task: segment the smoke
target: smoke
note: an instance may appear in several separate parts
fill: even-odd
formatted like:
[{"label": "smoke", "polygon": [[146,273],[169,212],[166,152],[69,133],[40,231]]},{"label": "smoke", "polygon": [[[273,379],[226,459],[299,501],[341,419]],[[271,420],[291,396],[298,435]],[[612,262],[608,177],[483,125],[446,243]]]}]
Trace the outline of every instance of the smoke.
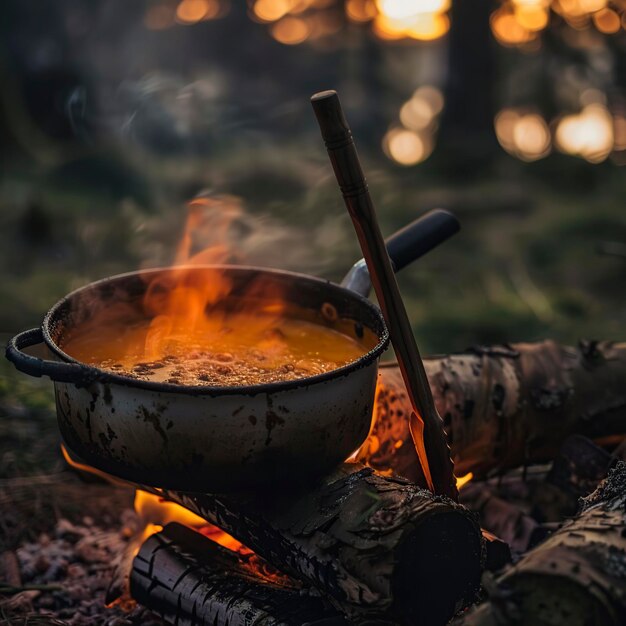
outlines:
[{"label": "smoke", "polygon": [[317,211],[317,223],[310,225],[306,203],[301,203],[302,211],[287,221],[274,213],[252,211],[240,197],[208,191],[204,191],[188,204],[184,210],[156,216],[143,221],[136,235],[136,245],[144,250],[143,268],[178,264],[202,264],[219,263],[267,267],[337,277],[355,261],[355,244],[346,246],[346,240],[353,238],[349,221],[341,206],[335,214],[324,215]]}]

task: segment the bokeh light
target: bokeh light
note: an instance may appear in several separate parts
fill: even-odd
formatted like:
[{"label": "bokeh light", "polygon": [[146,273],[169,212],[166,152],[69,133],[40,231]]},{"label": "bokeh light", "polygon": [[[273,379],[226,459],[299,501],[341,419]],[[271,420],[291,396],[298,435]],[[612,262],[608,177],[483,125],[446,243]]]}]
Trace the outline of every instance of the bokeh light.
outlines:
[{"label": "bokeh light", "polygon": [[417,89],[409,100],[403,104],[400,110],[400,120],[405,127],[412,130],[423,130],[429,126],[440,112],[443,106],[443,97],[440,91],[434,87],[430,86],[424,86]]},{"label": "bokeh light", "polygon": [[594,24],[599,31],[606,34],[615,34],[620,30],[621,22],[619,15],[613,10],[609,8],[605,8],[593,14],[593,20]]},{"label": "bokeh light", "polygon": [[495,129],[497,138],[500,144],[508,153],[524,161],[535,161],[548,155],[551,149],[551,137],[548,125],[544,118],[537,113],[517,111],[513,109],[504,109],[498,113],[495,119]]},{"label": "bokeh light", "polygon": [[387,132],[383,141],[383,147],[386,155],[400,165],[409,166],[414,165],[425,159],[430,153],[423,139],[418,133],[411,130],[400,128],[393,128]]},{"label": "bokeh light", "polygon": [[257,0],[253,7],[253,12],[260,20],[269,22],[276,21],[286,15],[289,11],[292,3],[288,0]]},{"label": "bokeh light", "polygon": [[306,21],[300,18],[288,16],[273,24],[271,28],[271,35],[279,42],[286,45],[295,45],[304,42],[309,36],[311,31],[310,26]]},{"label": "bokeh light", "polygon": [[182,24],[194,24],[202,20],[207,14],[212,7],[210,0],[183,0],[176,8],[176,20]]},{"label": "bokeh light", "polygon": [[555,10],[568,17],[578,17],[585,16],[605,8],[608,3],[608,0],[556,0],[554,4]]},{"label": "bokeh light", "polygon": [[555,138],[558,149],[565,153],[581,157],[592,163],[598,163],[604,161],[609,155],[613,148],[614,142],[613,119],[610,113],[603,104],[589,104],[578,114],[564,116],[558,123]]},{"label": "bokeh light", "polygon": [[346,14],[350,20],[357,22],[365,22],[370,21],[376,17],[378,13],[378,11],[374,0],[347,0],[345,7]]},{"label": "bokeh light", "polygon": [[381,38],[388,40],[410,38],[423,41],[428,41],[440,38],[448,32],[451,23],[446,13],[450,7],[450,0],[376,0],[376,8],[378,12],[374,20],[373,31]]},{"label": "bokeh light", "polygon": [[535,39],[536,33],[522,25],[518,20],[514,11],[511,7],[503,6],[491,14],[490,22],[492,31],[498,42],[505,46],[518,46],[529,42]]}]

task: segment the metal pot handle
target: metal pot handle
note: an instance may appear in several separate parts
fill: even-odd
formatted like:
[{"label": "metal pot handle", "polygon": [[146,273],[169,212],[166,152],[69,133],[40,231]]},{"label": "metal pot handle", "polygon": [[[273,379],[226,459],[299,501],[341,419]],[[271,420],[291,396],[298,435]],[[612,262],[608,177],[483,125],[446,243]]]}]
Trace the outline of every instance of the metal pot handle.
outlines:
[{"label": "metal pot handle", "polygon": [[[385,240],[387,251],[391,260],[394,271],[397,272],[435,248],[461,229],[459,222],[455,215],[449,211],[435,208],[395,233]],[[341,286],[351,290],[365,297],[369,295],[371,284],[368,270],[364,259],[359,259],[342,280]]]},{"label": "metal pot handle", "polygon": [[18,370],[31,376],[38,377],[47,376],[56,382],[87,383],[92,378],[89,368],[82,365],[42,359],[23,352],[23,348],[33,346],[44,342],[42,328],[35,328],[19,333],[8,342],[5,353],[6,357]]}]

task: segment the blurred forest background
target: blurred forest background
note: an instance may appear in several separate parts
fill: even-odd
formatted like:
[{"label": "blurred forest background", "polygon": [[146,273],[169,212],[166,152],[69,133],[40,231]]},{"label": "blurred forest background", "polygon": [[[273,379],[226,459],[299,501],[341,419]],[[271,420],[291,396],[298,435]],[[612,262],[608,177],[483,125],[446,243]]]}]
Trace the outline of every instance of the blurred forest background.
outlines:
[{"label": "blurred forest background", "polygon": [[[435,206],[454,210],[462,222],[461,234],[402,273],[400,281],[424,353],[459,351],[473,344],[553,338],[571,344],[582,338],[624,339],[626,316],[626,0],[115,0],[4,0],[1,29],[0,84],[0,255],[4,269],[0,287],[0,328],[3,338],[39,323],[50,305],[72,289],[107,275],[171,262],[184,225],[186,201],[200,193],[224,195],[242,211],[232,256],[237,260],[306,272],[338,280],[360,254],[309,104],[312,92],[337,88],[353,129],[385,235]],[[16,473],[15,439],[31,437],[19,421],[25,410],[51,415],[51,385],[29,381],[2,364],[3,425],[0,472]],[[33,464],[46,445],[29,449]]]}]

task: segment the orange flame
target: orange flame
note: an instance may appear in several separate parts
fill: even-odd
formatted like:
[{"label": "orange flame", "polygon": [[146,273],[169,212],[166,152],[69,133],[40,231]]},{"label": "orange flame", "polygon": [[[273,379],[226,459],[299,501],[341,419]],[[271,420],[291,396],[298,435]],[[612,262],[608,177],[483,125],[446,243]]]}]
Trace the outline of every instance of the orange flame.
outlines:
[{"label": "orange flame", "polygon": [[470,472],[462,476],[456,477],[456,485],[458,490],[460,490],[473,479],[473,474],[474,473]]},{"label": "orange flame", "polygon": [[251,554],[250,550],[233,537],[182,506],[153,494],[137,489],[134,504],[136,513],[145,524],[141,543],[151,535],[159,531],[170,522],[176,522],[195,529],[223,547],[241,554]]}]

